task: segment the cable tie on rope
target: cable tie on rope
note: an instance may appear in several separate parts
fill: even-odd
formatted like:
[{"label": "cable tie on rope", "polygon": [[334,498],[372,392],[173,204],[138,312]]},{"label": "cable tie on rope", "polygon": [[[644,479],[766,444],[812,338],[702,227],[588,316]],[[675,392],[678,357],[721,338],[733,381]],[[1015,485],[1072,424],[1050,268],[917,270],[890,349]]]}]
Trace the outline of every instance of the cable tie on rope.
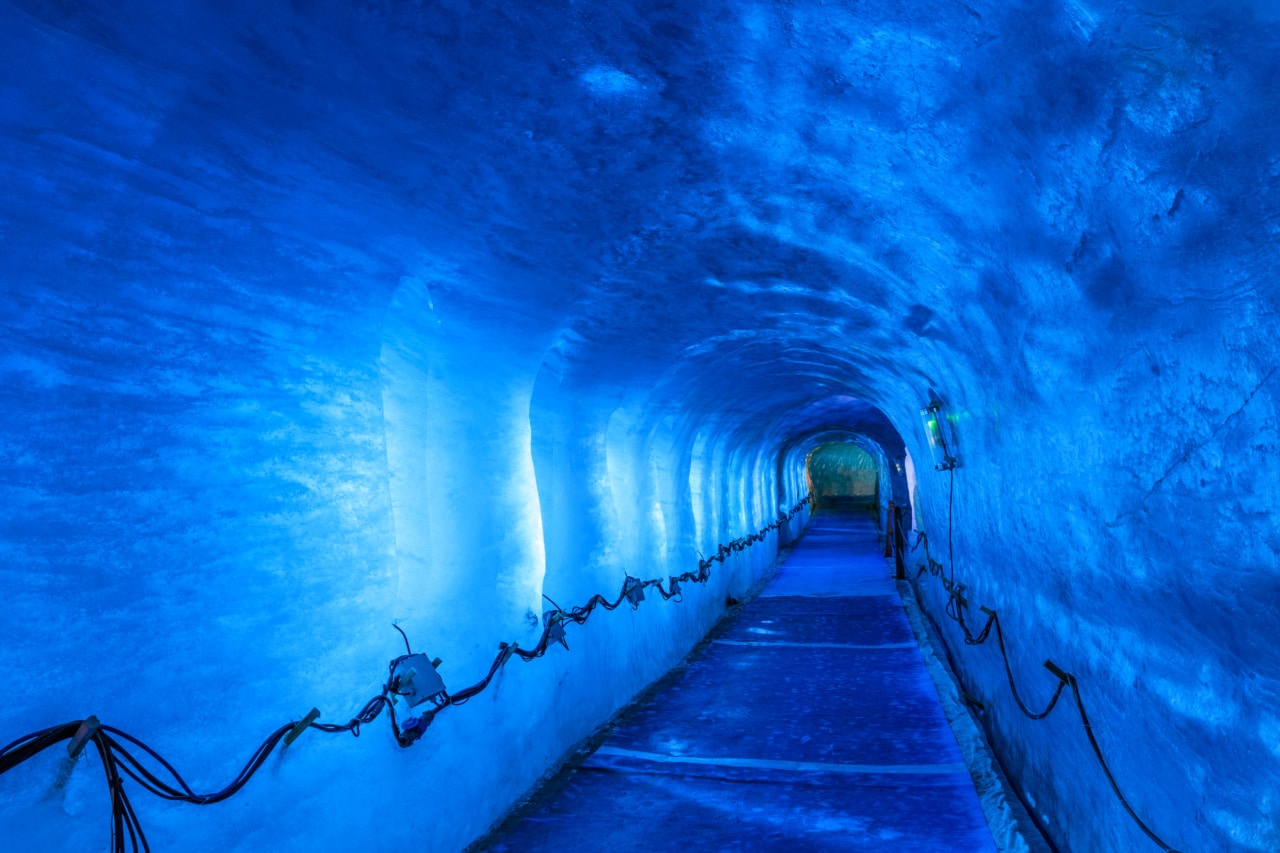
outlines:
[{"label": "cable tie on rope", "polygon": [[1071,675],[1060,668],[1050,660],[1046,660],[1043,665],[1047,669],[1065,684],[1071,686],[1073,679]]},{"label": "cable tie on rope", "polygon": [[284,736],[284,746],[288,748],[320,715],[320,711],[314,707]]},{"label": "cable tie on rope", "polygon": [[96,715],[91,715],[82,722],[69,742],[67,748],[69,758],[73,761],[77,760],[90,739],[99,731],[101,725]]},{"label": "cable tie on rope", "polygon": [[504,666],[513,654],[517,651],[518,645],[514,643],[501,642],[499,645],[500,653],[499,657],[496,663],[496,668],[500,668]]}]

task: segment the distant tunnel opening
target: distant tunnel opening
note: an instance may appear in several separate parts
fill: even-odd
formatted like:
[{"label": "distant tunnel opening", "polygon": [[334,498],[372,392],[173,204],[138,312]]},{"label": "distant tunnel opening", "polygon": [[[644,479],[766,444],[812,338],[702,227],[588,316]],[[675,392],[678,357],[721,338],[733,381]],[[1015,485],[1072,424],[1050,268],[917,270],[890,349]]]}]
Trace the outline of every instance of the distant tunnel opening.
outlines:
[{"label": "distant tunnel opening", "polygon": [[879,467],[873,455],[853,442],[840,441],[820,445],[807,456],[806,470],[816,507],[874,510],[880,502],[879,486],[880,474]]}]

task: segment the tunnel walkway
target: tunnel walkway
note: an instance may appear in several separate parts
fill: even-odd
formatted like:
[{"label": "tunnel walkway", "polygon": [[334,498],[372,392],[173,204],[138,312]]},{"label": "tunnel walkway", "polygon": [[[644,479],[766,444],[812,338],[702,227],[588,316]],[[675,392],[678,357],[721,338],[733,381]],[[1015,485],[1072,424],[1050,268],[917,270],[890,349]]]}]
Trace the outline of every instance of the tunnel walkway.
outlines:
[{"label": "tunnel walkway", "polygon": [[995,849],[975,792],[879,550],[873,521],[862,514],[821,512],[765,591],[715,631],[714,639],[645,702],[630,711],[588,759],[565,770],[479,849],[500,853],[567,848],[618,853],[666,851],[989,851]]}]

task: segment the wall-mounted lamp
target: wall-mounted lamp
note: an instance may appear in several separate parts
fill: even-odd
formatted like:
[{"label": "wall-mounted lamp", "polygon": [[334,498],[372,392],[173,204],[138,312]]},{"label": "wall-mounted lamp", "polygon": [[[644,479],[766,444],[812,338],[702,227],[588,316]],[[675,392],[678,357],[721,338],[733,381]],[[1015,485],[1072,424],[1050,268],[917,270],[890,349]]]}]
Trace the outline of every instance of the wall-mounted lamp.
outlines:
[{"label": "wall-mounted lamp", "polygon": [[929,444],[934,456],[936,470],[950,470],[958,466],[958,459],[955,453],[955,439],[949,422],[942,412],[943,404],[934,398],[925,408],[920,410]]}]

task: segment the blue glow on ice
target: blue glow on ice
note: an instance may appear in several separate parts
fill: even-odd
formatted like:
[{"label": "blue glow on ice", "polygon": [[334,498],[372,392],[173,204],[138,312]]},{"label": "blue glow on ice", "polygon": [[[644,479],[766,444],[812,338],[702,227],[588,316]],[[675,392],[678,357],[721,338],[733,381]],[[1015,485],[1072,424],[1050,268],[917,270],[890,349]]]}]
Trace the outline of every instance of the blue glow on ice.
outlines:
[{"label": "blue glow on ice", "polygon": [[[878,494],[905,506],[937,555],[945,552],[950,478],[934,469],[919,412],[936,394],[946,404],[963,461],[954,478],[954,572],[972,600],[1001,612],[1012,666],[1036,701],[1053,689],[1047,656],[1079,676],[1100,743],[1135,810],[1179,850],[1280,850],[1280,656],[1275,643],[1280,595],[1280,334],[1280,13],[1266,0],[787,3],[510,2],[2,0],[0,29],[0,741],[91,713],[156,745],[201,789],[229,780],[266,733],[318,706],[322,722],[344,720],[380,689],[402,625],[453,688],[479,679],[500,642],[531,642],[547,595],[568,606],[616,588],[625,576],[669,577],[795,505],[807,490],[805,458],[818,445],[853,440],[877,461]],[[481,835],[573,745],[681,658],[802,530],[804,516],[724,564],[707,587],[596,620],[534,664],[515,664],[406,751],[374,725],[361,737],[308,735],[268,763],[233,803],[204,809],[134,798],[155,850],[460,849]],[[1062,850],[1155,850],[1113,797],[1070,713],[1035,723],[1016,710],[999,657],[943,624],[961,679],[1013,781]],[[58,763],[48,755],[0,775],[0,847],[76,853],[103,847],[108,802],[91,754],[60,793],[46,797]]]}]

